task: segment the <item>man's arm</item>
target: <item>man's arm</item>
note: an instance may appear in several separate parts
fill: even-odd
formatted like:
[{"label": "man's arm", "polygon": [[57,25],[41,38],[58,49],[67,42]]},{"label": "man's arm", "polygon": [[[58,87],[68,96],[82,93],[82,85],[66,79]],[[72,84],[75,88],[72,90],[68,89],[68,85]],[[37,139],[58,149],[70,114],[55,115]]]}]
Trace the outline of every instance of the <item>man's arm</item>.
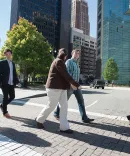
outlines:
[{"label": "man's arm", "polygon": [[69,74],[67,71],[66,67],[63,61],[62,60],[58,60],[56,63],[56,67],[57,69],[60,73],[63,78],[71,84],[72,84],[77,87],[81,86],[74,80],[73,79]]}]

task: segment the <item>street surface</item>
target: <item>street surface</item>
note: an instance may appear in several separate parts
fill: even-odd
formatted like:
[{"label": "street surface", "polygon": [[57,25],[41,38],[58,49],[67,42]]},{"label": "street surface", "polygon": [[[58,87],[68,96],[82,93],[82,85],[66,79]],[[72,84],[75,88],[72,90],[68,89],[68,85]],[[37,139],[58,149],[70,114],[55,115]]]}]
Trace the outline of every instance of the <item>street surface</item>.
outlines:
[{"label": "street surface", "polygon": [[[120,116],[124,117],[129,114],[130,114],[130,88],[120,88],[122,89],[108,88],[108,87],[103,90],[104,89],[94,89],[87,87],[82,90],[85,104],[86,108],[86,111],[91,112],[98,113],[115,116]],[[22,104],[26,104],[26,102],[30,104],[38,105],[39,103],[41,106],[47,104],[47,100],[48,100],[47,96],[41,96],[45,94],[45,90],[41,91],[35,90],[28,91],[30,90],[25,90],[17,89],[16,94],[16,99],[20,99],[20,101],[18,100],[17,102],[22,102]],[[78,112],[78,107],[76,99],[74,95],[73,94],[69,100],[68,105],[68,106],[71,111]],[[42,97],[31,98],[27,98],[25,97],[29,97],[32,95],[39,95]],[[24,97],[26,98],[21,100],[21,98],[24,98]]]},{"label": "street surface", "polygon": [[[72,134],[63,134],[58,131],[59,127],[59,122],[53,117],[53,113],[51,114],[45,123],[45,130],[40,130],[36,128],[35,118],[41,110],[47,103],[47,98],[44,90],[30,90],[16,89],[16,99],[9,106],[9,113],[13,116],[10,120],[3,117],[2,113],[0,111],[0,156],[20,156],[24,155],[29,156],[42,156],[40,155],[49,156],[126,156],[130,155],[130,128],[129,123],[125,116],[130,114],[130,88],[105,88],[104,90],[100,89],[91,89],[88,87],[84,87],[83,92],[87,114],[88,114],[90,118],[94,118],[96,120],[91,124],[83,124],[80,117],[76,100],[74,95],[70,98],[68,106],[69,106],[68,119],[71,127],[75,132]],[[2,100],[2,96],[0,92],[0,101]],[[35,98],[31,98],[32,95]]]}]

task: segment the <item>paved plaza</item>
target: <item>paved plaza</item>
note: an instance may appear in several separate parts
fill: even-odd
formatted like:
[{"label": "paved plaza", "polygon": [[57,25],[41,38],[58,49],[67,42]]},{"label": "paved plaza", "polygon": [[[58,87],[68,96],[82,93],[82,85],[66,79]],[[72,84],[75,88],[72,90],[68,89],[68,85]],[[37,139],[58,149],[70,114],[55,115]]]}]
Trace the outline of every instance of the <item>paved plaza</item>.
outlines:
[{"label": "paved plaza", "polygon": [[[59,132],[59,122],[53,116],[53,114],[51,114],[45,123],[45,130],[41,130],[36,128],[35,118],[41,110],[46,104],[47,100],[46,96],[30,98],[21,99],[20,97],[9,105],[9,111],[12,116],[12,119],[5,119],[0,111],[0,156],[42,156],[40,155],[49,156],[125,156],[130,155],[130,127],[128,122],[125,117],[130,111],[130,107],[128,104],[130,101],[128,96],[129,94],[129,90],[118,90],[114,89],[96,90],[87,88],[83,90],[87,114],[88,113],[90,117],[96,120],[91,124],[83,124],[80,117],[77,104],[73,95],[69,101],[69,107],[68,118],[70,125],[71,129],[75,130],[73,134],[66,134]],[[18,92],[23,92],[23,89]]]}]

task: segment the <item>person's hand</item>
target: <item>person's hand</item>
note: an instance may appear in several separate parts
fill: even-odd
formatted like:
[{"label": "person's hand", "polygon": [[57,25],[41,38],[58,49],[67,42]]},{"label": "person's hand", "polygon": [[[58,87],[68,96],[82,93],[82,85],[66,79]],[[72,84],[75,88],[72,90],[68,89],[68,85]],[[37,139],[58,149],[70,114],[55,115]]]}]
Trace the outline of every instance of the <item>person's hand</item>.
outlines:
[{"label": "person's hand", "polygon": [[71,88],[74,90],[77,90],[77,86],[76,88],[75,86],[71,84]]},{"label": "person's hand", "polygon": [[20,89],[22,87],[21,83],[18,83],[17,85]]},{"label": "person's hand", "polygon": [[79,86],[78,89],[81,89],[81,86]]}]

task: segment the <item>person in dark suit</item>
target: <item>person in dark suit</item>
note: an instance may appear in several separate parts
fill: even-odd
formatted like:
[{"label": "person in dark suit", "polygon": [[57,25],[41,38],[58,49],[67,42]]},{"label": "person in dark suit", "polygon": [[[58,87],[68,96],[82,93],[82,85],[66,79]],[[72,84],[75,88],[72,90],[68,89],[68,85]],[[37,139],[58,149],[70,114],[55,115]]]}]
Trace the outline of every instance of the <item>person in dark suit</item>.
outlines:
[{"label": "person in dark suit", "polygon": [[3,94],[3,101],[1,105],[0,104],[1,111],[2,109],[3,115],[7,118],[11,118],[11,117],[8,112],[7,110],[7,106],[15,97],[15,91],[14,89],[16,84],[20,82],[19,81],[17,77],[15,65],[12,61],[12,51],[10,49],[6,49],[4,52],[4,54],[6,58],[5,60],[1,60],[0,63],[0,84]]}]

